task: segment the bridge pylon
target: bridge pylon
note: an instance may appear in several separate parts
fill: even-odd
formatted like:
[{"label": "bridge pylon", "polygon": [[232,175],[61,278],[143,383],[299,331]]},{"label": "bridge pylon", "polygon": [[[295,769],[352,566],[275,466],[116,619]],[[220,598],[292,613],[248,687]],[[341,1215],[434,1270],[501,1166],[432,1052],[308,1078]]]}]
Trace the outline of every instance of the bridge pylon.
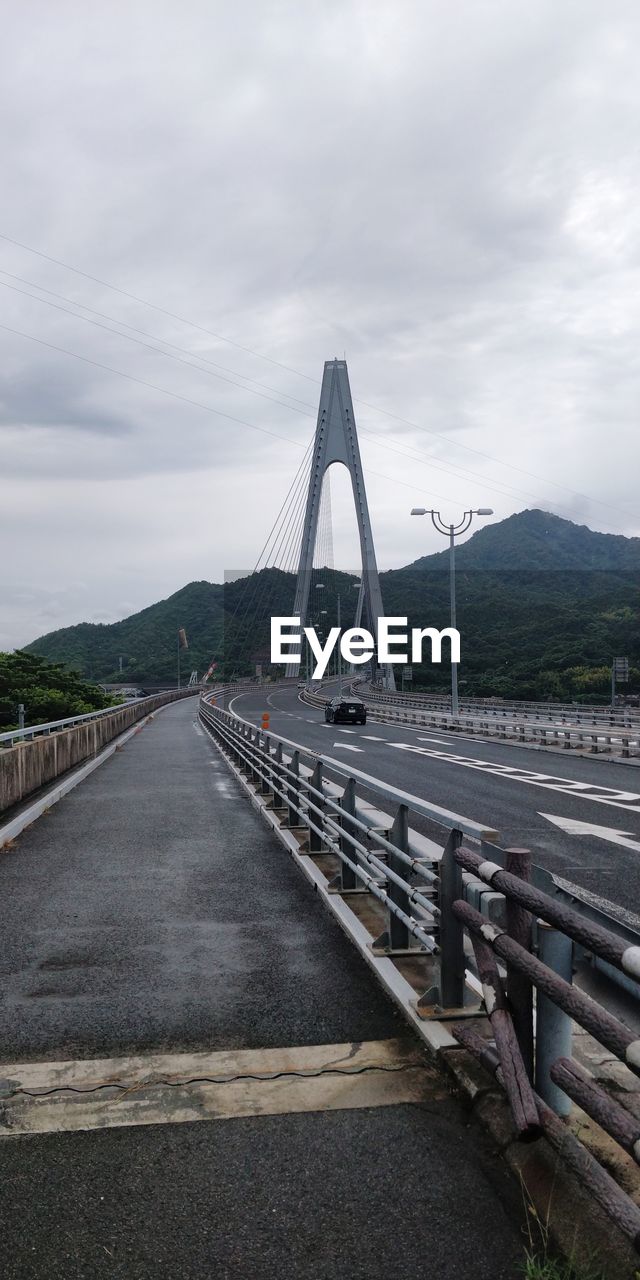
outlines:
[{"label": "bridge pylon", "polygon": [[[377,638],[378,619],[383,616],[383,607],[369,511],[346,361],[336,359],[325,362],[323,376],[300,552],[294,608],[294,615],[300,618],[300,627],[305,627],[308,615],[310,587],[324,475],[333,463],[342,463],[350,474],[357,521],[362,566],[357,625],[365,611],[369,627]],[[384,665],[386,687],[396,689],[392,665]],[[286,676],[295,676],[299,670],[296,664],[287,664]]]}]

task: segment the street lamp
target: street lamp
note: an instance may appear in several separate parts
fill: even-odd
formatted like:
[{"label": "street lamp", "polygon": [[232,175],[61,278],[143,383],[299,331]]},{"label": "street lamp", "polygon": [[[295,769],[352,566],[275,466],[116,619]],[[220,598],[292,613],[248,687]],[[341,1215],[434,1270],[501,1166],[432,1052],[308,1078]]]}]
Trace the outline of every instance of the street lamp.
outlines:
[{"label": "street lamp", "polygon": [[[340,646],[341,638],[341,596],[339,592],[337,595],[337,623],[340,633],[337,650],[337,672],[339,684],[339,694],[342,695],[343,687],[342,669],[341,650]],[[351,585],[353,589],[360,591],[361,585],[359,581]]]},{"label": "street lamp", "polygon": [[[487,508],[474,509],[465,511],[461,520],[458,524],[446,524],[438,511],[415,507],[411,511],[411,515],[419,516],[430,514],[435,530],[449,537],[450,553],[449,557],[450,571],[450,607],[451,627],[455,629],[456,625],[455,564],[455,537],[467,531],[471,524],[474,515],[485,516],[493,516],[493,509]],[[458,664],[452,661],[451,666],[451,700],[452,718],[457,720],[459,712],[458,691]]]}]

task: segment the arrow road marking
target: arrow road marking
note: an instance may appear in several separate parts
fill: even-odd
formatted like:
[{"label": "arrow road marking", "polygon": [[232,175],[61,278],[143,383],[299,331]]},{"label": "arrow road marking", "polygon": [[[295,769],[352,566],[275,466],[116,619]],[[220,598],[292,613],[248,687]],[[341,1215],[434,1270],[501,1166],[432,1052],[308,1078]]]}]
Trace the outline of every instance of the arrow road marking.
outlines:
[{"label": "arrow road marking", "polygon": [[354,752],[363,753],[364,749],[354,746],[350,744],[344,744],[340,742],[334,742],[333,747],[336,749],[343,749],[348,750]]},{"label": "arrow road marking", "polygon": [[573,780],[475,758],[440,751],[402,742],[388,743],[393,748],[411,752],[430,758],[488,773],[517,782],[524,783],[572,795],[595,802],[620,808],[624,810],[640,813],[640,794]]},{"label": "arrow road marking", "polygon": [[562,816],[542,813],[538,814],[567,833],[573,835],[584,835],[596,837],[625,847],[640,852],[640,842],[632,838],[630,833],[608,828],[595,824],[572,819]]}]

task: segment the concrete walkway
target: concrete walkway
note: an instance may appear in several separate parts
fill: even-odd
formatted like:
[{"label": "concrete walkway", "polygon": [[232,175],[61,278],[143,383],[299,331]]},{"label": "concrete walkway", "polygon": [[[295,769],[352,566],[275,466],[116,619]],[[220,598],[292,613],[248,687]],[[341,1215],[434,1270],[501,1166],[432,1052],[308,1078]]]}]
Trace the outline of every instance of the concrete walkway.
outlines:
[{"label": "concrete walkway", "polygon": [[407,1274],[437,1280],[516,1280],[523,1257],[519,1197],[482,1134],[467,1126],[461,1109],[317,897],[257,817],[194,718],[194,702],[169,707],[0,856],[0,1165],[3,1280],[86,1280],[97,1277],[245,1280],[274,1276],[327,1280]]}]

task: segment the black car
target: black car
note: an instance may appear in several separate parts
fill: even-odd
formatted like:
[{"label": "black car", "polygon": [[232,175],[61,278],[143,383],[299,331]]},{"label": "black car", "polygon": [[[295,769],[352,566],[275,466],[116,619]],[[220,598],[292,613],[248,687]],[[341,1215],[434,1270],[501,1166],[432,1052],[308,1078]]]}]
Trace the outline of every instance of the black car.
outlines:
[{"label": "black car", "polygon": [[341,695],[328,702],[325,707],[325,721],[331,723],[338,723],[339,721],[366,724],[366,708],[364,704],[356,699]]}]

